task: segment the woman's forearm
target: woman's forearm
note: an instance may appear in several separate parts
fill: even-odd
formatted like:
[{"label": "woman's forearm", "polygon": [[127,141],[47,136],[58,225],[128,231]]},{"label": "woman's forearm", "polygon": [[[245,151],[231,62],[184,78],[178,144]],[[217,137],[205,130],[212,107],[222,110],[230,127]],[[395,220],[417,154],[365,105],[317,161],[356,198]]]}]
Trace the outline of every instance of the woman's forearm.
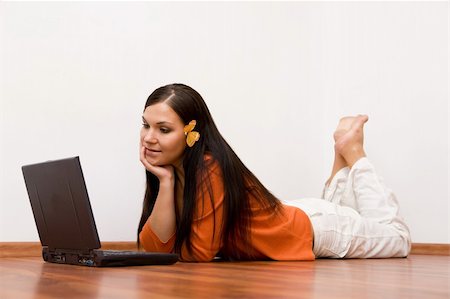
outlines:
[{"label": "woman's forearm", "polygon": [[166,242],[172,237],[175,232],[176,228],[176,220],[174,198],[174,183],[171,179],[167,181],[160,181],[160,186],[159,191],[154,207],[150,216],[148,220],[151,227],[153,231],[158,237],[162,242]]}]

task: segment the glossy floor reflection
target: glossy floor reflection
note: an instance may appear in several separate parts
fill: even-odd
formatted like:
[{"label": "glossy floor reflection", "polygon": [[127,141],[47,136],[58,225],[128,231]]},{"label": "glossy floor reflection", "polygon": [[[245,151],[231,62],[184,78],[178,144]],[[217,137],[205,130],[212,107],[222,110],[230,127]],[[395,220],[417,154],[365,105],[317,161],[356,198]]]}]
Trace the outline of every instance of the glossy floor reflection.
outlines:
[{"label": "glossy floor reflection", "polygon": [[93,268],[45,263],[39,258],[0,258],[0,298],[162,298],[342,298],[450,298],[449,286],[450,256],[438,256],[414,255],[404,259],[340,260],[317,260],[313,262],[248,262],[234,263],[226,262],[204,263],[179,263],[169,266],[153,266],[118,268]]}]

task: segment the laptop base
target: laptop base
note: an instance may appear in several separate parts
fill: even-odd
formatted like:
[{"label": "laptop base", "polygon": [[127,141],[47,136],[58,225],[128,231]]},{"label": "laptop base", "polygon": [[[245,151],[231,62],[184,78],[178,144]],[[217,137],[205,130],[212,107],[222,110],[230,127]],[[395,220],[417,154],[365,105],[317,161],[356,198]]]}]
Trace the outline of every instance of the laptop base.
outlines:
[{"label": "laptop base", "polygon": [[56,250],[51,250],[45,245],[42,250],[42,256],[44,261],[52,263],[78,265],[82,266],[99,267],[135,266],[148,265],[168,265],[176,263],[178,260],[178,255],[175,254],[165,253],[126,251],[102,250],[98,250],[96,249],[85,252],[79,252],[54,249]]}]

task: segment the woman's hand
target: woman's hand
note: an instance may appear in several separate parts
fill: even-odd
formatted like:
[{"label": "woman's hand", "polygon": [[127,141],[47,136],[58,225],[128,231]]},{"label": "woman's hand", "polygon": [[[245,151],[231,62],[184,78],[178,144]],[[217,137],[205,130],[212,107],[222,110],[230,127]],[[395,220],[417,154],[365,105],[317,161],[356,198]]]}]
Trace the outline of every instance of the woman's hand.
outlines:
[{"label": "woman's hand", "polygon": [[168,165],[158,166],[153,165],[146,159],[145,152],[145,147],[141,145],[140,156],[140,160],[146,169],[152,173],[159,179],[160,183],[173,183],[174,181],[174,169],[172,165]]},{"label": "woman's hand", "polygon": [[172,165],[155,166],[148,162],[145,154],[146,148],[141,145],[140,156],[140,160],[146,169],[155,175],[159,179],[160,185],[159,191],[152,211],[147,221],[153,231],[160,240],[165,243],[173,236],[176,230],[176,221],[174,201],[174,192],[175,180],[174,169]]}]

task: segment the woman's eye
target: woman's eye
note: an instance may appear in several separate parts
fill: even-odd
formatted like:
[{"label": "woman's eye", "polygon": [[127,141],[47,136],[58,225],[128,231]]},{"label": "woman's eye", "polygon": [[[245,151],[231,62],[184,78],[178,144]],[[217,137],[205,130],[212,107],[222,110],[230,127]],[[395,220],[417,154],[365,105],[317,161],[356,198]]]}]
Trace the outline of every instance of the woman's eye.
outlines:
[{"label": "woman's eye", "polygon": [[170,129],[166,128],[160,128],[160,131],[165,134],[169,133],[170,131]]},{"label": "woman's eye", "polygon": [[148,124],[144,123],[143,122],[142,126],[147,129],[150,127]]}]

